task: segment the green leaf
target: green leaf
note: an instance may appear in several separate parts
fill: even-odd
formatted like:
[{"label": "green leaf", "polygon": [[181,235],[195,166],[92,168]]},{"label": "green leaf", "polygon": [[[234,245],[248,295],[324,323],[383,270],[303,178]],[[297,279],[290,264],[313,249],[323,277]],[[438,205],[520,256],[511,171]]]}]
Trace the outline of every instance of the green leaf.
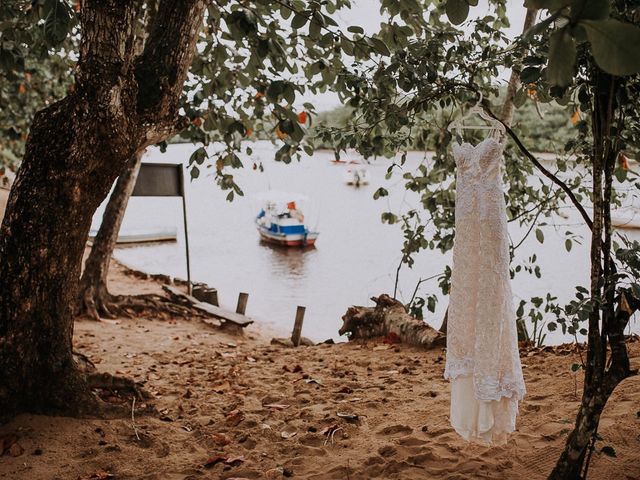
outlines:
[{"label": "green leaf", "polygon": [[47,44],[51,47],[57,46],[65,40],[70,29],[71,25],[71,17],[68,6],[64,2],[57,0],[51,0],[47,2],[48,12],[44,25],[44,37]]},{"label": "green leaf", "polygon": [[571,371],[574,372],[575,372],[581,368],[581,365],[577,363],[573,363],[571,366]]},{"label": "green leaf", "polygon": [[371,38],[370,40],[373,47],[376,51],[377,52],[381,54],[381,55],[390,56],[391,54],[386,44],[381,40],[377,38]]},{"label": "green leaf", "polygon": [[296,14],[293,18],[291,24],[292,28],[297,29],[301,28],[302,27],[306,24],[308,20],[307,16],[300,13],[296,13]]},{"label": "green leaf", "polygon": [[347,28],[347,32],[348,31],[355,34],[364,34],[364,30],[362,27],[353,25],[355,26],[350,26]]},{"label": "green leaf", "polygon": [[573,78],[576,55],[576,48],[575,41],[565,28],[554,31],[551,35],[550,39],[549,60],[546,73],[548,81],[553,85],[564,87],[568,86],[571,82]]},{"label": "green leaf", "polygon": [[200,175],[200,171],[198,167],[194,165],[190,170],[191,179],[197,179]]},{"label": "green leaf", "polygon": [[381,187],[377,189],[373,196],[374,200],[377,200],[378,198],[388,196],[388,192],[385,188]]},{"label": "green leaf", "polygon": [[640,34],[640,28],[635,25],[612,19],[604,20],[584,20],[579,23],[585,28],[587,36],[591,44],[593,55],[598,66],[608,73],[619,76],[634,74],[640,72]]},{"label": "green leaf", "polygon": [[540,77],[540,69],[536,67],[526,67],[521,71],[520,75],[520,79],[522,83],[526,84],[531,83],[535,83]]},{"label": "green leaf", "polygon": [[449,19],[454,25],[458,25],[462,23],[467,19],[469,12],[469,5],[466,0],[448,0],[445,9],[446,14]]},{"label": "green leaf", "polygon": [[544,241],[544,235],[541,229],[537,228],[535,231],[535,233],[537,240],[541,243],[545,242]]},{"label": "green leaf", "polygon": [[570,252],[572,248],[572,243],[571,239],[566,239],[565,242],[565,247],[568,252]]},{"label": "green leaf", "polygon": [[203,163],[206,158],[208,158],[208,155],[206,150],[204,147],[200,147],[194,151],[191,155],[189,159],[189,165],[195,163],[199,165]]},{"label": "green leaf", "polygon": [[614,172],[614,174],[617,180],[622,183],[626,180],[627,176],[627,170],[626,170],[622,168],[617,168]]}]

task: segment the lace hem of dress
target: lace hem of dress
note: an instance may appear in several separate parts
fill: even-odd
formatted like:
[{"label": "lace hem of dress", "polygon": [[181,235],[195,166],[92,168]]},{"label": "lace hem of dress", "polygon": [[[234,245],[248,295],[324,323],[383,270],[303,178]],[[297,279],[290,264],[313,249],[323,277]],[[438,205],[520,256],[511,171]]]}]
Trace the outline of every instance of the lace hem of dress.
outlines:
[{"label": "lace hem of dress", "polygon": [[487,401],[498,401],[505,397],[510,398],[514,397],[519,400],[523,399],[526,392],[524,380],[513,375],[504,375],[502,379],[482,377],[474,374],[474,360],[467,358],[448,361],[445,367],[444,378],[449,380],[453,380],[461,376],[474,376],[474,384],[475,396],[478,400]]}]

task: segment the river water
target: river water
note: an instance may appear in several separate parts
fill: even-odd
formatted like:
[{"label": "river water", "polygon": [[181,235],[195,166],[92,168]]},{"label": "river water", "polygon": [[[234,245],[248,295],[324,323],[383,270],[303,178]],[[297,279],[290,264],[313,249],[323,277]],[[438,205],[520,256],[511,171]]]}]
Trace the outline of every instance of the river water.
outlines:
[{"label": "river water", "polygon": [[[187,184],[187,203],[192,279],[217,288],[222,305],[233,309],[239,292],[249,292],[247,315],[285,335],[290,332],[298,304],[307,307],[302,335],[317,341],[337,339],[342,316],[350,305],[370,305],[370,296],[393,292],[396,268],[401,258],[402,234],[398,225],[381,224],[381,212],[404,210],[418,206],[418,196],[404,189],[400,175],[384,179],[389,160],[377,160],[368,166],[372,183],[359,189],[346,185],[343,177],[346,166],[332,164],[333,152],[321,151],[289,166],[273,161],[274,146],[267,142],[256,142],[246,168],[234,172],[246,195],[229,202],[209,174]],[[545,240],[542,246],[532,234],[517,251],[517,259],[525,259],[536,252],[542,272],[541,280],[521,272],[513,281],[515,301],[550,291],[562,301],[571,300],[576,285],[588,285],[588,240],[566,252],[564,231],[585,235],[587,231],[574,211],[567,209],[567,218],[557,217],[544,228]],[[115,252],[116,259],[143,271],[186,278],[181,199],[132,197],[121,230],[163,227],[177,227],[179,235],[178,242],[119,248]],[[321,232],[315,248],[304,250],[273,247],[260,242],[253,220],[261,205],[256,196],[268,190],[304,193],[310,199],[302,205],[308,222]],[[399,298],[408,301],[418,280],[438,274],[451,259],[450,252],[444,255],[437,251],[425,251],[419,255],[413,269],[403,268],[399,278]],[[143,161],[186,163],[194,147],[188,144],[169,145],[166,154],[152,147]],[[425,311],[426,321],[438,328],[445,312],[447,298],[442,298],[434,314]],[[405,170],[414,170],[425,158],[424,153],[409,153]],[[508,229],[513,242],[518,243],[525,232],[512,221]],[[558,331],[547,333],[547,344],[572,340]],[[388,188],[390,197],[375,201],[371,197],[378,186]],[[422,284],[421,292],[439,292],[436,279]],[[264,163],[264,172],[250,168],[254,161]],[[102,212],[101,206],[94,219],[94,226],[98,227]]]}]

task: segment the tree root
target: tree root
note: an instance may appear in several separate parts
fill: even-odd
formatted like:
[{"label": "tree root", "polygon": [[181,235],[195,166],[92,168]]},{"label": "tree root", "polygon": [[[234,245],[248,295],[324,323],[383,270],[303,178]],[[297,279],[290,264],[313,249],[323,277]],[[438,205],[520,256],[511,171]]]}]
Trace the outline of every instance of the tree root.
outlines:
[{"label": "tree root", "polygon": [[107,391],[113,394],[119,394],[126,393],[134,395],[138,400],[148,400],[153,398],[151,394],[145,390],[142,384],[127,377],[114,375],[106,372],[92,372],[85,374],[85,378],[90,389],[95,390],[102,390]]},{"label": "tree root", "polygon": [[86,316],[96,321],[102,321],[103,318],[110,319],[121,317],[129,318],[142,315],[154,318],[165,319],[169,317],[187,319],[195,317],[202,318],[207,317],[203,312],[187,305],[180,304],[166,297],[156,294],[126,295],[113,295],[104,289],[88,289],[81,298],[75,316]]}]

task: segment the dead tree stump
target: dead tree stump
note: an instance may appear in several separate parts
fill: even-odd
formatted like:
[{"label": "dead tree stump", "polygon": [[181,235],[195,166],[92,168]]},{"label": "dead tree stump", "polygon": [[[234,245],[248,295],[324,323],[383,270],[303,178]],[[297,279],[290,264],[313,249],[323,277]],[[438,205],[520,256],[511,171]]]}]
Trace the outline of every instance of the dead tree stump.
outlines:
[{"label": "dead tree stump", "polygon": [[358,306],[350,307],[342,318],[344,324],[339,331],[340,335],[347,335],[350,341],[354,340],[393,336],[401,343],[422,347],[427,349],[446,346],[446,336],[428,325],[422,320],[417,319],[408,314],[403,304],[388,295],[384,294],[378,297],[372,297],[371,300],[376,303],[376,307],[366,307]]}]

